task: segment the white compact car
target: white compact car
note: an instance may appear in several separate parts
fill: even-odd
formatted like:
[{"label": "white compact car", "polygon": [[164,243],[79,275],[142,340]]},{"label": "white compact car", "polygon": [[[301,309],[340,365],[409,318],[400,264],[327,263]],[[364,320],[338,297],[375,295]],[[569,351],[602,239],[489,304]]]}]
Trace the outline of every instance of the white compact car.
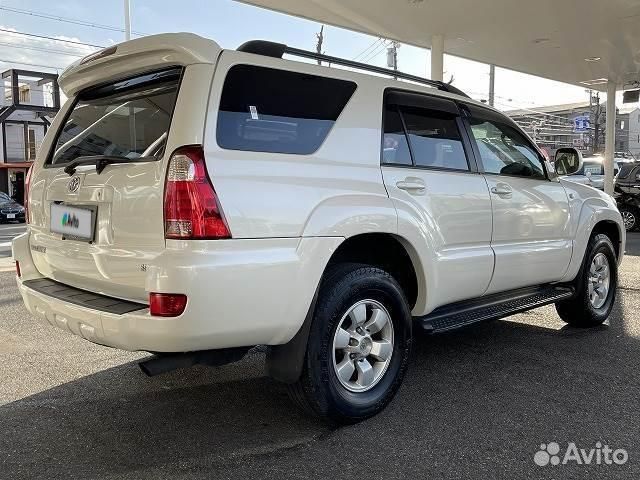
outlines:
[{"label": "white compact car", "polygon": [[[13,241],[19,289],[29,311],[42,321],[101,345],[156,353],[141,365],[149,375],[198,363],[215,365],[239,359],[251,346],[267,345],[267,370],[273,378],[289,384],[293,399],[313,413],[341,422],[354,422],[377,413],[393,398],[407,367],[414,328],[439,332],[553,303],[564,322],[580,327],[600,325],[613,307],[626,236],[613,198],[590,187],[559,180],[534,143],[509,118],[444,84],[263,41],[248,42],[236,51],[221,49],[215,42],[189,34],[166,34],[137,39],[100,51],[70,66],[59,79],[68,99],[48,131],[28,182],[28,232]],[[564,149],[555,160],[566,174],[582,166],[576,150]],[[324,60],[350,69],[331,68],[281,58],[284,54]],[[358,73],[354,69],[372,69],[378,76]],[[383,77],[388,74],[412,81],[407,83]]]},{"label": "white compact car", "polygon": [[[605,175],[604,170],[604,157],[595,155],[597,156],[583,157],[583,166],[576,172],[570,175],[564,176],[561,178],[574,182],[590,186],[600,190],[604,190]],[[614,170],[613,174],[615,179],[620,169],[620,166],[627,161],[625,161],[617,157],[614,160]]]}]

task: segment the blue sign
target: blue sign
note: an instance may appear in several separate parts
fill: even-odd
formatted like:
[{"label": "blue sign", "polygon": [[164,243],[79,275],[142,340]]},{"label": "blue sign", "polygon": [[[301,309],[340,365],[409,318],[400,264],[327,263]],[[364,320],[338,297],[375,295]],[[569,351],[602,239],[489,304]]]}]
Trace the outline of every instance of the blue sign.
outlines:
[{"label": "blue sign", "polygon": [[585,132],[589,130],[590,126],[590,116],[586,115],[582,115],[584,116],[579,116],[574,118],[573,123],[574,121],[574,132]]}]

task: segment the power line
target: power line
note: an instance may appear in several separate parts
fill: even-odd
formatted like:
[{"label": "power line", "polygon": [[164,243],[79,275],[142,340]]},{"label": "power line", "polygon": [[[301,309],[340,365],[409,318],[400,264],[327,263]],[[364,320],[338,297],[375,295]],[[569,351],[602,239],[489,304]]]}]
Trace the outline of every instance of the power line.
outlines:
[{"label": "power line", "polygon": [[386,44],[384,41],[369,54],[364,58],[360,60],[361,62],[365,63],[371,60],[379,55],[386,50]]},{"label": "power line", "polygon": [[366,48],[352,59],[353,60],[355,61],[356,60],[360,57],[364,55],[364,54],[377,44],[382,41],[382,38],[379,38],[373,42]]},{"label": "power line", "polygon": [[66,67],[55,66],[39,64],[19,61],[15,60],[7,59],[0,58],[0,62],[4,63],[15,64],[32,66],[52,69],[59,70],[64,70]]},{"label": "power line", "polygon": [[[74,18],[51,15],[46,13],[29,10],[10,7],[0,6],[0,10],[7,11],[13,13],[38,17],[61,22],[84,26],[116,32],[125,32],[124,29],[110,25],[96,23],[85,20]],[[144,36],[148,34],[141,32],[131,32],[134,34],[140,36]]]},{"label": "power line", "polygon": [[14,48],[19,48],[38,51],[70,56],[78,58],[86,56],[83,54],[75,54],[58,50],[49,49],[41,47],[33,46],[19,45],[8,43],[0,42],[0,45],[9,47]]},{"label": "power line", "polygon": [[105,48],[105,46],[92,44],[76,41],[63,39],[47,36],[11,30],[10,29],[0,28],[1,32],[37,38],[50,40],[54,41],[67,43],[98,48]]},{"label": "power line", "polygon": [[363,64],[371,60],[376,57],[381,53],[385,51],[386,47],[386,43],[383,41],[381,45],[374,50],[371,54],[360,60]]}]

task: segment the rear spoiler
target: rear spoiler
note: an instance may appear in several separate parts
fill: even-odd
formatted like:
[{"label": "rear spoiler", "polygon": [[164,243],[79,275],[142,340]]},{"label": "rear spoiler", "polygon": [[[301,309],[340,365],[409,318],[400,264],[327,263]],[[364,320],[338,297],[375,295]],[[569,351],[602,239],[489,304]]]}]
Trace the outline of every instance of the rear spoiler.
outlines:
[{"label": "rear spoiler", "polygon": [[128,76],[146,72],[156,69],[200,63],[215,64],[222,50],[220,46],[212,40],[188,33],[170,33],[143,37],[115,45],[93,53],[73,63],[59,76],[59,85],[63,92],[69,97],[88,87],[106,83]]}]

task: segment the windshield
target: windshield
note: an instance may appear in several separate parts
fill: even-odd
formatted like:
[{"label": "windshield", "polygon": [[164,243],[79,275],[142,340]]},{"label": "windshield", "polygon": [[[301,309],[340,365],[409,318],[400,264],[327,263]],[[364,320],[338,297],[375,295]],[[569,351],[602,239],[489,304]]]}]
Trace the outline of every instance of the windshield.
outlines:
[{"label": "windshield", "polygon": [[67,164],[80,157],[93,156],[114,156],[128,158],[134,161],[136,158],[154,156],[158,158],[162,155],[179,87],[180,71],[175,69],[125,80],[112,85],[82,93],[69,113],[57,139],[53,154],[47,163],[57,165]]}]

